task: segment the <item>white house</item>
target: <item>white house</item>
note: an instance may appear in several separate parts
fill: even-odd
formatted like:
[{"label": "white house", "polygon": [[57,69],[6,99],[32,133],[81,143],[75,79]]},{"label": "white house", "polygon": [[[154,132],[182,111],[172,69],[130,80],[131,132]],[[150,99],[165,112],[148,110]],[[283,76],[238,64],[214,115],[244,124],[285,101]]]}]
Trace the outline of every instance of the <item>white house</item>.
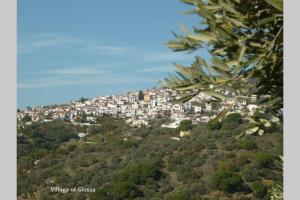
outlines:
[{"label": "white house", "polygon": [[253,96],[252,94],[250,100],[253,104],[254,103],[257,101],[257,95],[253,94]]},{"label": "white house", "polygon": [[167,124],[162,124],[161,127],[170,128],[177,128],[179,125],[181,121],[182,120],[175,120],[177,121]]},{"label": "white house", "polygon": [[82,138],[86,136],[88,134],[86,133],[77,133],[78,137]]},{"label": "white house", "polygon": [[210,103],[206,103],[205,108],[206,111],[211,111],[212,109],[212,105]]},{"label": "white house", "polygon": [[249,115],[252,116],[255,112],[258,107],[257,105],[253,104],[249,104],[247,107],[247,108],[249,111]]},{"label": "white house", "polygon": [[96,119],[96,117],[92,116],[87,116],[86,119],[88,121],[95,121]]},{"label": "white house", "polygon": [[180,137],[188,136],[191,135],[191,131],[180,131]]},{"label": "white house", "polygon": [[176,137],[171,137],[172,140],[180,141],[180,138]]},{"label": "white house", "polygon": [[193,106],[194,110],[194,113],[201,113],[202,108],[200,107],[202,106]]},{"label": "white house", "polygon": [[137,119],[139,120],[133,120],[132,125],[134,126],[138,126],[139,127],[143,125],[148,126],[148,121],[141,119]]},{"label": "white house", "polygon": [[179,104],[174,104],[172,107],[172,112],[178,112],[182,111],[182,106]]},{"label": "white house", "polygon": [[203,122],[207,122],[211,119],[207,116],[203,116],[199,119]]},{"label": "white house", "polygon": [[132,104],[132,109],[136,109],[135,110],[139,108],[137,107],[139,107],[137,103],[133,103],[135,104]]}]

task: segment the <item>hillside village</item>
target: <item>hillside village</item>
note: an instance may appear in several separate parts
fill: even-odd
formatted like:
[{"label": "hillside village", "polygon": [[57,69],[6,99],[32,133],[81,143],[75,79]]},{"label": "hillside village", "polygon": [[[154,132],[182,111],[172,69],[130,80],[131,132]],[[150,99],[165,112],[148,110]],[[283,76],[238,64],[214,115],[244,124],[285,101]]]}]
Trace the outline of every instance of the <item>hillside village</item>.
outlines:
[{"label": "hillside village", "polygon": [[[217,103],[208,95],[201,93],[185,103],[175,103],[179,96],[175,91],[163,89],[150,89],[142,91],[130,92],[125,95],[99,97],[91,99],[80,99],[69,104],[45,106],[30,108],[18,112],[17,156],[18,160],[18,199],[33,199],[31,194],[38,194],[43,195],[41,199],[100,199],[107,200],[114,199],[118,200],[125,199],[189,199],[193,200],[202,199],[269,199],[263,197],[269,195],[268,189],[276,183],[282,182],[282,175],[281,168],[277,167],[278,155],[282,155],[282,128],[274,126],[262,138],[251,134],[236,140],[237,136],[249,126],[249,121],[241,119],[252,113],[259,102],[255,96],[246,97],[230,92],[226,92],[227,100]],[[67,188],[73,186],[93,188],[95,192],[78,193],[74,192],[69,193],[53,192],[48,188],[55,187]],[[215,123],[205,123],[224,108],[232,108],[230,113],[235,113],[220,120],[217,128],[208,125]]]},{"label": "hillside village", "polygon": [[106,114],[125,119],[128,124],[139,127],[143,125],[147,126],[150,120],[158,117],[162,117],[170,119],[171,123],[162,125],[163,127],[176,128],[182,120],[190,119],[195,124],[202,122],[207,122],[219,112],[226,108],[230,108],[232,112],[238,112],[242,114],[252,115],[256,107],[257,96],[253,95],[249,97],[241,95],[227,89],[214,89],[218,92],[220,92],[227,97],[225,101],[219,102],[211,101],[212,97],[201,92],[185,103],[177,103],[173,101],[180,98],[177,91],[169,89],[161,89],[154,88],[141,91],[128,92],[124,95],[101,96],[93,99],[82,99],[78,101],[73,101],[68,104],[46,106],[28,107],[22,111],[18,110],[17,117],[18,125],[29,125],[33,122],[43,121],[62,120],[70,122],[76,125],[88,125],[95,124],[97,116],[101,116]]}]

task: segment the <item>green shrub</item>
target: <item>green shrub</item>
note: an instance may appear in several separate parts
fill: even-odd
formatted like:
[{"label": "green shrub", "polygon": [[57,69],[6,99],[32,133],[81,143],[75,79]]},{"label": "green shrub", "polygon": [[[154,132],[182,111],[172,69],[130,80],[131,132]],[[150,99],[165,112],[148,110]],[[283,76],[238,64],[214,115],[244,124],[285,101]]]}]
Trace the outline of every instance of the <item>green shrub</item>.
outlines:
[{"label": "green shrub", "polygon": [[223,170],[219,170],[215,172],[215,173],[212,180],[215,185],[217,188],[229,193],[232,193],[245,190],[244,189],[244,183],[240,175],[237,173],[231,171]]},{"label": "green shrub", "polygon": [[178,176],[178,179],[179,181],[188,182],[188,180],[194,177],[190,171],[183,168],[180,168],[179,171],[180,172]]},{"label": "green shrub", "polygon": [[39,162],[37,167],[40,169],[44,169],[48,167],[56,165],[58,162],[58,160],[53,159],[50,159],[46,160],[40,160],[40,162]]},{"label": "green shrub", "polygon": [[181,121],[178,128],[176,129],[179,131],[187,131],[192,129],[193,128],[193,124],[191,120],[185,120]]},{"label": "green shrub", "polygon": [[28,156],[25,156],[23,157],[18,160],[18,164],[19,164],[21,168],[25,169],[29,169],[29,168],[33,167],[34,163],[34,159],[32,157]]},{"label": "green shrub", "polygon": [[169,200],[188,200],[190,199],[188,194],[187,192],[182,190],[178,190],[178,191],[173,192],[168,199]]},{"label": "green shrub", "polygon": [[111,200],[113,198],[112,195],[113,192],[112,191],[111,185],[106,185],[102,188],[101,189],[97,189],[95,193],[91,193],[90,195],[90,199],[93,200]]},{"label": "green shrub", "polygon": [[218,121],[212,120],[211,120],[206,124],[206,128],[210,130],[217,130],[221,129],[222,125],[222,123]]},{"label": "green shrub", "polygon": [[235,159],[235,164],[239,166],[242,166],[248,163],[250,163],[249,156],[250,155],[245,154],[242,154],[238,155]]},{"label": "green shrub", "polygon": [[225,145],[224,149],[227,151],[231,151],[235,149],[236,147],[236,145],[228,144],[226,145]]},{"label": "green shrub", "polygon": [[243,123],[243,121],[242,116],[238,113],[234,113],[227,115],[222,121],[223,126],[225,124],[239,124]]},{"label": "green shrub", "polygon": [[223,119],[221,123],[222,125],[222,129],[223,131],[227,131],[226,134],[227,135],[237,134],[236,133],[236,131],[240,125],[243,121],[241,115],[238,113],[233,113],[228,115]]},{"label": "green shrub", "polygon": [[123,181],[125,182],[120,182],[115,184],[113,187],[113,197],[114,195],[115,199],[120,200],[131,198],[134,198],[138,196],[138,193],[136,188],[134,184],[128,181]]},{"label": "green shrub", "polygon": [[101,133],[101,131],[102,131],[100,127],[96,126],[90,126],[88,130],[89,134],[91,135],[95,135],[96,134]]},{"label": "green shrub", "polygon": [[176,156],[171,156],[171,157],[168,161],[168,170],[173,171],[177,168],[177,166],[183,165],[184,163],[184,159],[182,155],[174,155]]},{"label": "green shrub", "polygon": [[192,165],[193,167],[197,167],[201,166],[205,163],[205,159],[204,159],[200,157],[196,157],[194,161],[192,161]]},{"label": "green shrub", "polygon": [[89,153],[97,151],[94,149],[96,149],[94,145],[88,144],[86,145],[85,145],[83,150],[85,153]]},{"label": "green shrub", "polygon": [[192,147],[193,151],[200,152],[204,149],[205,149],[205,145],[199,142],[194,142],[193,144],[192,142]]},{"label": "green shrub", "polygon": [[69,145],[67,149],[69,150],[67,151],[74,151],[75,150],[77,146],[75,145]]},{"label": "green shrub", "polygon": [[251,189],[253,192],[255,197],[260,198],[264,197],[266,195],[267,191],[267,187],[260,182],[256,181],[258,182],[253,182],[255,183],[251,184]]},{"label": "green shrub", "polygon": [[130,140],[126,140],[128,141],[124,141],[122,144],[122,147],[126,148],[130,148],[137,147],[137,146],[136,142]]},{"label": "green shrub", "polygon": [[236,154],[232,153],[227,153],[226,155],[225,153],[225,158],[228,159],[235,158],[236,156]]},{"label": "green shrub", "polygon": [[206,148],[210,150],[215,149],[217,149],[217,145],[216,144],[214,141],[207,141],[206,146]]},{"label": "green shrub", "polygon": [[206,184],[203,182],[196,181],[198,182],[190,184],[189,183],[189,187],[188,190],[190,194],[195,197],[195,193],[196,195],[197,193],[203,195],[203,194],[207,194],[208,193],[208,189],[207,184]]},{"label": "green shrub", "polygon": [[272,168],[274,163],[274,156],[271,154],[264,152],[258,152],[256,156],[256,160],[255,160],[258,167],[263,168]]},{"label": "green shrub", "polygon": [[195,169],[190,173],[193,179],[194,177],[195,181],[196,179],[200,179],[204,174],[203,171],[202,171],[199,169]]},{"label": "green shrub", "polygon": [[242,149],[251,150],[257,149],[257,145],[255,141],[251,139],[245,139],[240,145]]},{"label": "green shrub", "polygon": [[129,181],[135,184],[144,184],[147,178],[151,178],[155,180],[159,179],[160,175],[160,173],[158,170],[158,164],[155,162],[150,161],[146,160],[147,161],[142,161],[136,164],[131,165],[125,168],[120,175],[119,178],[120,181]]},{"label": "green shrub", "polygon": [[163,193],[167,193],[171,192],[174,188],[168,183],[169,184],[164,184],[162,187],[162,191]]},{"label": "green shrub", "polygon": [[271,169],[267,168],[262,168],[264,169],[260,169],[258,173],[260,176],[266,179],[277,181],[282,181],[283,177],[282,179],[282,172],[275,171]]},{"label": "green shrub", "polygon": [[243,179],[248,182],[251,182],[259,180],[259,176],[257,171],[251,167],[252,168],[247,167],[249,168],[244,169],[242,172]]},{"label": "green shrub", "polygon": [[98,161],[94,158],[88,157],[84,157],[86,158],[82,158],[79,162],[79,165],[82,167],[87,167],[91,165],[96,163]]}]

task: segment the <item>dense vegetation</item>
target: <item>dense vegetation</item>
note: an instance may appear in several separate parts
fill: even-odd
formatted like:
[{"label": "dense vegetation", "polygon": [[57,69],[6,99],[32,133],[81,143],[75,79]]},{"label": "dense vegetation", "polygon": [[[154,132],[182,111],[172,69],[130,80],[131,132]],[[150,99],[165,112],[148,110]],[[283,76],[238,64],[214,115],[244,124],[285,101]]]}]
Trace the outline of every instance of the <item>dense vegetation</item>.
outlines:
[{"label": "dense vegetation", "polygon": [[[87,137],[80,139],[74,133],[79,128],[69,124],[56,121],[52,122],[34,123],[21,130],[23,134],[18,137],[18,180],[17,184],[18,199],[89,199],[93,200],[150,199],[189,200],[210,199],[269,199],[269,190],[274,184],[282,182],[282,174],[278,155],[282,155],[282,131],[280,126],[271,130],[262,137],[250,136],[240,139],[234,139],[236,135],[247,126],[248,122],[232,120],[240,117],[236,113],[220,122],[220,128],[212,130],[204,124],[196,125],[191,125],[189,121],[184,121],[178,129],[160,128],[162,120],[151,121],[151,127],[132,128],[127,126],[122,119],[115,119],[107,116],[97,119],[103,125],[99,127],[80,127],[90,132]],[[50,186],[96,188],[95,192],[70,193],[50,192]],[[179,136],[179,130],[191,130],[192,134],[181,138],[179,142],[170,138]]]}]

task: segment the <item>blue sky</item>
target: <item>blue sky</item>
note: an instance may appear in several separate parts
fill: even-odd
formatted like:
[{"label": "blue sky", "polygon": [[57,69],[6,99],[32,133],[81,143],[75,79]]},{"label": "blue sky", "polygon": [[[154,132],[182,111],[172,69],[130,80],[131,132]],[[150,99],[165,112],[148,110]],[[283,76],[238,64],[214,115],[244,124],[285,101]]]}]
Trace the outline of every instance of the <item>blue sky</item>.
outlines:
[{"label": "blue sky", "polygon": [[[171,31],[180,32],[179,25],[182,21],[189,29],[200,21],[196,16],[183,16],[182,12],[191,8],[177,0],[48,0],[18,0],[17,5],[17,46],[17,72],[18,88],[17,92],[19,109],[30,106],[64,103],[84,97],[93,97],[112,94],[121,94],[131,90],[150,88],[154,86],[159,86],[157,82],[175,70],[173,63],[190,64],[193,60],[193,54],[177,53],[173,52],[165,46],[166,41],[173,38]],[[197,52],[204,55],[205,52]]]}]

